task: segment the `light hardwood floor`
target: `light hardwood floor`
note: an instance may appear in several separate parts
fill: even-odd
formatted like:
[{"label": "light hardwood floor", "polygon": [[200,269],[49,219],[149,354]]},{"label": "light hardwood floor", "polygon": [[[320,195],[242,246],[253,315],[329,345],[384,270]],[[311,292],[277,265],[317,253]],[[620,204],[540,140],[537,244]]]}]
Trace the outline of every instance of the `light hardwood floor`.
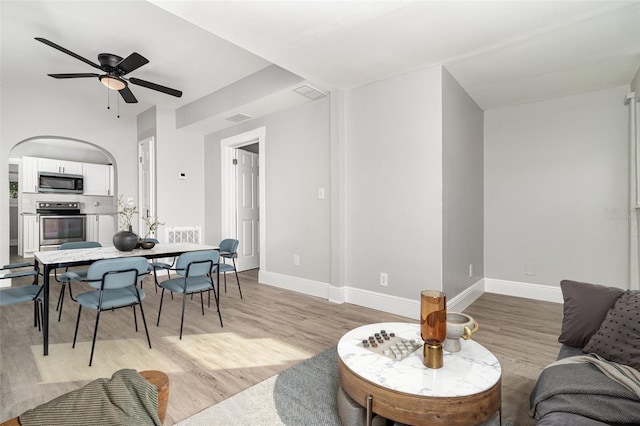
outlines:
[{"label": "light hardwood floor", "polygon": [[[409,312],[403,317],[349,304],[335,304],[322,299],[259,284],[256,270],[240,274],[244,300],[240,300],[234,277],[228,276],[228,291],[220,296],[224,325],[221,329],[214,307],[208,309],[205,302],[205,316],[201,314],[199,297],[187,301],[183,340],[178,340],[182,296],[172,299],[165,294],[160,327],[156,326],[160,294],[155,292],[152,277],[145,278],[144,285],[147,296],[143,303],[153,349],[148,349],[139,315],[139,331],[135,333],[131,309],[123,309],[104,313],[101,318],[93,367],[88,367],[89,352],[96,312],[83,310],[76,349],[70,349],[78,306],[67,297],[61,321],[57,323],[55,308],[59,286],[52,285],[50,340],[50,356],[43,357],[41,334],[32,326],[33,311],[30,305],[9,306],[0,310],[0,421],[16,416],[26,410],[99,377],[108,377],[119,368],[133,368],[139,370],[158,369],[169,373],[171,389],[166,424],[172,424],[239,392],[335,345],[346,331],[366,323],[392,321],[417,321],[418,312]],[[517,419],[516,424],[535,424],[528,417],[528,395],[543,367],[555,359],[559,346],[556,340],[560,329],[561,305],[486,293],[465,311],[477,319],[481,328],[473,337],[495,353],[503,366],[503,418]]]}]

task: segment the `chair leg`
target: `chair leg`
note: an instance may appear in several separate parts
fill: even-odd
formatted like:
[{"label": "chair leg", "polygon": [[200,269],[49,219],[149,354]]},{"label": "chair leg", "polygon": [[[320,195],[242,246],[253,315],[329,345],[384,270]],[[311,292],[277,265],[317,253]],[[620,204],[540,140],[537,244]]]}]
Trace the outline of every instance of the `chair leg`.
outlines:
[{"label": "chair leg", "polygon": [[95,325],[93,338],[91,351],[89,365],[90,367],[92,364],[92,360],[94,352],[96,339],[101,310],[99,307],[97,311],[96,321]]},{"label": "chair leg", "polygon": [[39,323],[38,327],[39,331],[42,331],[42,326],[44,318],[44,305],[42,301],[39,301],[38,306],[39,304]]},{"label": "chair leg", "polygon": [[63,284],[60,291],[58,303],[57,307],[58,315],[58,322],[60,322],[61,318],[61,314],[63,309],[64,297],[66,286],[67,285]]},{"label": "chair leg", "polygon": [[[167,274],[169,280],[170,278],[170,271],[171,270],[167,269]],[[171,298],[173,301],[173,292],[170,292]]]},{"label": "chair leg", "polygon": [[[34,302],[34,327],[39,327],[39,322],[37,306],[38,301],[36,299]],[[39,330],[40,332],[40,327]]]},{"label": "chair leg", "polygon": [[79,305],[78,314],[75,328],[74,337],[73,341],[72,348],[75,348],[76,341],[79,323],[82,307],[83,306]]},{"label": "chair leg", "polygon": [[132,306],[133,310],[134,322],[135,328],[135,332],[138,332],[138,329],[137,318],[135,305]]},{"label": "chair leg", "polygon": [[70,281],[68,284],[69,293],[69,297],[70,295],[71,300],[76,301],[76,300],[73,295],[72,292],[72,285]]},{"label": "chair leg", "polygon": [[66,284],[64,283],[61,284],[61,289],[59,294],[58,303],[57,301],[56,311],[59,311],[61,307],[62,302],[64,295]]},{"label": "chair leg", "polygon": [[241,299],[243,299],[242,293],[241,289],[238,275],[237,271],[234,266],[234,269],[237,281],[238,286]]},{"label": "chair leg", "polygon": [[219,298],[217,294],[214,286],[212,284],[212,289],[214,292],[214,298],[216,301],[217,310],[220,322],[221,327],[223,327],[223,324],[221,315],[219,302]]},{"label": "chair leg", "polygon": [[38,327],[38,331],[41,331],[42,317],[42,313],[43,307],[40,301],[35,299],[34,304],[34,327]]},{"label": "chair leg", "polygon": [[180,333],[179,340],[183,339],[182,338],[183,326],[184,321],[184,317],[186,301],[186,293],[183,293],[182,313],[181,318]]},{"label": "chair leg", "polygon": [[141,315],[143,320],[143,324],[145,329],[146,336],[148,341],[149,348],[151,349],[151,344],[149,335],[146,321],[142,305],[142,301],[141,301],[139,293],[137,295],[139,307],[140,307]]},{"label": "chair leg", "polygon": [[157,326],[159,326],[159,324],[161,313],[162,305],[163,301],[164,291],[165,289],[163,288],[161,292],[161,300],[160,300],[158,316],[157,321]]},{"label": "chair leg", "polygon": [[203,296],[202,292],[200,292],[201,304],[202,315],[204,316],[204,311]]}]

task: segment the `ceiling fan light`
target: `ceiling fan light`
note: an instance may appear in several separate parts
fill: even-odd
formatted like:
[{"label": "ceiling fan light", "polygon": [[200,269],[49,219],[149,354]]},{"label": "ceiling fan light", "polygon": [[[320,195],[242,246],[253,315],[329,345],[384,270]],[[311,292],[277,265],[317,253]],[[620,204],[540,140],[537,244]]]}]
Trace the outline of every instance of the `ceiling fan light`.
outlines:
[{"label": "ceiling fan light", "polygon": [[100,81],[104,85],[109,89],[118,91],[123,89],[128,86],[127,85],[125,81],[116,77],[112,77],[107,75],[104,75],[99,77]]}]

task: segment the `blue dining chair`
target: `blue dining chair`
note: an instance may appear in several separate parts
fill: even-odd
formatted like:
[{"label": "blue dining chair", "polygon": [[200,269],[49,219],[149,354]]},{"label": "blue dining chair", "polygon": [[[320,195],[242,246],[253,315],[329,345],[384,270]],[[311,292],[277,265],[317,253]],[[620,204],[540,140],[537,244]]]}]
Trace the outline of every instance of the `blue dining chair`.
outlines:
[{"label": "blue dining chair", "polygon": [[[238,239],[224,239],[219,243],[220,256],[223,262],[218,264],[216,268],[214,268],[214,272],[219,272],[224,275],[224,288],[226,294],[227,290],[226,273],[230,272],[234,272],[236,277],[237,282],[241,299],[243,298],[238,275],[235,260],[238,256],[237,251],[239,243]],[[226,263],[227,259],[231,260],[232,264]]]},{"label": "blue dining chair", "polygon": [[[68,284],[70,298],[75,301],[72,291],[72,287],[71,285],[72,281],[80,281],[86,279],[87,269],[82,270],[70,271],[66,268],[64,273],[60,275],[57,274],[57,270],[54,270],[54,277],[57,282],[61,284],[61,288],[56,308],[58,312],[58,320],[60,322],[64,300],[65,290]],[[78,242],[72,242],[64,243],[59,246],[58,250],[81,249],[101,247],[103,246],[98,242],[92,241],[82,241]]]},{"label": "blue dining chair", "polygon": [[179,277],[160,282],[159,285],[162,289],[157,322],[157,326],[159,326],[164,293],[165,289],[175,293],[181,293],[183,294],[180,330],[180,340],[182,337],[185,308],[187,295],[192,295],[200,292],[202,315],[204,314],[203,292],[208,292],[213,291],[221,327],[223,326],[218,297],[211,274],[215,267],[219,261],[219,254],[217,250],[203,250],[184,253],[177,258],[174,269]]},{"label": "blue dining chair", "polygon": [[[156,288],[156,293],[159,286],[158,283],[157,270],[166,270],[168,278],[170,278],[170,271],[173,266],[175,262],[175,256],[172,262],[170,263],[155,261],[149,262],[148,271],[154,275],[154,280]],[[159,240],[152,238],[145,238],[145,241],[150,241],[155,244],[159,244]],[[172,299],[174,294],[171,294]]]},{"label": "blue dining chair", "polygon": [[147,272],[147,260],[141,256],[100,260],[90,265],[85,279],[88,284],[96,289],[77,295],[75,299],[79,306],[72,348],[75,348],[78,329],[82,308],[95,309],[97,312],[89,364],[91,367],[94,352],[99,321],[101,311],[112,310],[125,307],[133,307],[135,330],[138,331],[137,320],[135,306],[139,304],[149,348],[152,348],[141,301],[146,297],[144,291],[136,285],[143,279]]},{"label": "blue dining chair", "polygon": [[38,285],[37,281],[38,273],[33,264],[29,263],[17,263],[5,265],[0,269],[0,279],[6,279],[28,277],[33,277],[33,284],[6,288],[0,290],[0,307],[30,302],[34,302],[34,326],[37,326],[40,332],[41,328],[43,311],[43,287]]}]

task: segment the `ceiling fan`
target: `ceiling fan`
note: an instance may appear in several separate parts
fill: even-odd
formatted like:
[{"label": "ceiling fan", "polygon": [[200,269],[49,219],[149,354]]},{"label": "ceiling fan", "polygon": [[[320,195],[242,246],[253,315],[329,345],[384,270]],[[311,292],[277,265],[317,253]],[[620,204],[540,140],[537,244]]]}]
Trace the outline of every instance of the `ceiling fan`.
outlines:
[{"label": "ceiling fan", "polygon": [[123,99],[127,103],[137,103],[138,101],[129,88],[127,83],[130,83],[177,97],[182,97],[181,91],[133,77],[125,78],[124,76],[150,62],[141,55],[135,52],[124,58],[114,54],[106,53],[100,53],[98,56],[99,65],[55,43],[43,38],[37,37],[35,39],[45,44],[71,56],[89,65],[102,71],[105,74],[84,73],[48,74],[51,77],[60,79],[97,77],[101,83],[110,89],[118,91]]}]

